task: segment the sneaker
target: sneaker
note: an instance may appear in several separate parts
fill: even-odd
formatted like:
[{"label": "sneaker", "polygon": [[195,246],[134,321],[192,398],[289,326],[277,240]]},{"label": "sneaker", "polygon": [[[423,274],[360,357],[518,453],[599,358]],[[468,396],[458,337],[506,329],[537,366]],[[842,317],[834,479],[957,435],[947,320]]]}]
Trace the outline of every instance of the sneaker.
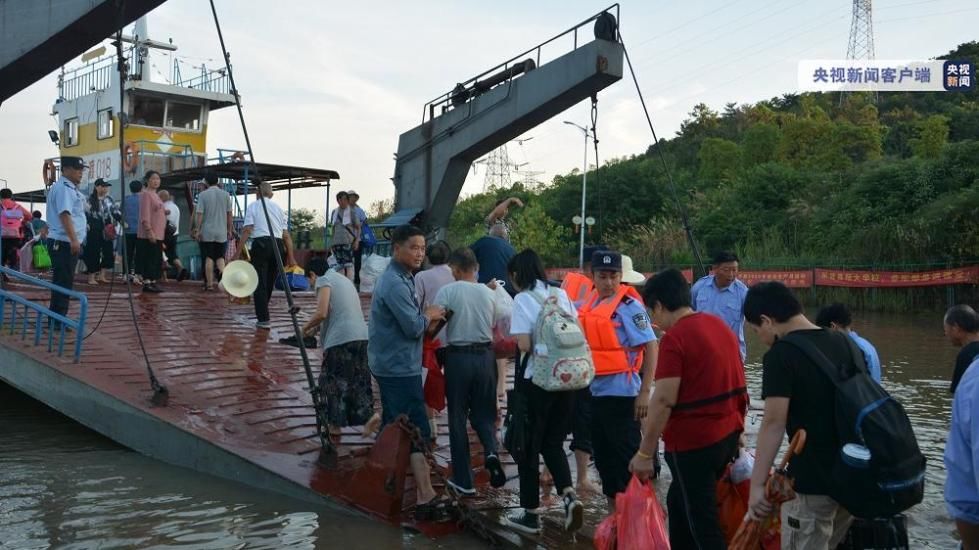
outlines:
[{"label": "sneaker", "polygon": [[154,283],[143,285],[142,292],[156,293],[160,293],[163,291]]},{"label": "sneaker", "polygon": [[454,492],[460,496],[474,496],[477,494],[475,489],[471,488],[466,488],[459,485],[450,479],[445,481],[449,489]]},{"label": "sneaker", "polygon": [[490,482],[492,487],[497,488],[504,486],[507,481],[506,475],[503,469],[500,461],[497,455],[493,454],[488,456],[485,461],[485,467],[490,475]]},{"label": "sneaker", "polygon": [[507,514],[504,518],[504,524],[518,531],[533,535],[539,535],[541,531],[540,523],[538,514],[525,509]]},{"label": "sneaker", "polygon": [[583,521],[583,507],[581,503],[578,499],[574,491],[569,489],[565,491],[563,498],[563,503],[565,515],[565,530],[569,532],[574,532],[581,528]]},{"label": "sneaker", "polygon": [[270,321],[258,321],[255,325],[257,329],[260,329],[267,330],[271,329],[271,325]]}]

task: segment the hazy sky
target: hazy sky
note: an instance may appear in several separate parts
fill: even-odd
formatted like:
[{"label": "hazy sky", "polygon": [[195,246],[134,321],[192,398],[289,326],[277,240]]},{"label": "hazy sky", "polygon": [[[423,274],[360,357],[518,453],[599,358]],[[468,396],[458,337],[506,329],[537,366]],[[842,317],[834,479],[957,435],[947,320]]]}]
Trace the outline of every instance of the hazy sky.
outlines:
[{"label": "hazy sky", "polygon": [[[257,161],[334,169],[341,174],[340,188],[359,190],[363,205],[392,196],[393,155],[400,134],[421,123],[422,105],[455,85],[562,31],[602,9],[605,4],[575,0],[468,2],[464,1],[374,2],[217,0]],[[672,137],[693,105],[702,101],[720,111],[726,102],[753,102],[796,90],[796,62],[801,59],[845,58],[852,2],[847,0],[781,0],[679,1],[624,0],[620,25],[659,136]],[[943,54],[960,43],[973,40],[979,6],[972,0],[880,0],[874,2],[875,49],[878,59],[924,59]],[[39,188],[41,159],[56,154],[45,133],[57,126],[49,114],[56,95],[56,76],[50,75],[0,106],[0,175],[16,192]],[[219,66],[222,57],[206,0],[171,0],[150,14],[150,38],[175,41],[187,75],[190,65]],[[581,166],[583,139],[579,131],[562,123],[566,118],[585,125],[591,109],[586,101],[525,134],[533,140],[508,144],[510,159],[527,170],[543,171],[542,181]],[[599,95],[599,131],[601,159],[641,153],[651,141],[631,80],[624,79]],[[208,139],[209,150],[245,146],[234,108],[227,108],[211,115]],[[294,194],[294,205],[323,208],[322,192],[302,191]],[[170,54],[157,53],[153,80],[162,81],[170,74]],[[464,193],[478,192],[485,174],[479,166],[467,182]],[[571,49],[570,39],[543,51],[554,57]]]}]

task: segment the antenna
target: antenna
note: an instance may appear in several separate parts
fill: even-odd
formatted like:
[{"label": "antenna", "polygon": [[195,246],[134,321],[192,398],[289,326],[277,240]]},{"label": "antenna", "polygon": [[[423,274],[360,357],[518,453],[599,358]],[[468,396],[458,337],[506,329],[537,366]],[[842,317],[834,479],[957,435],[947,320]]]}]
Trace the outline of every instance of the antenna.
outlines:
[{"label": "antenna", "polygon": [[[851,26],[847,52],[847,60],[854,60],[863,59],[868,60],[875,60],[875,53],[872,14],[872,0],[853,0]],[[876,90],[872,95],[872,100],[875,104],[878,98]],[[840,98],[841,105],[847,92],[842,92]]]},{"label": "antenna", "polygon": [[482,191],[485,192],[492,188],[498,188],[507,189],[511,187],[511,171],[513,164],[509,158],[506,143],[500,147],[491,151],[485,160],[486,168],[483,187]]}]

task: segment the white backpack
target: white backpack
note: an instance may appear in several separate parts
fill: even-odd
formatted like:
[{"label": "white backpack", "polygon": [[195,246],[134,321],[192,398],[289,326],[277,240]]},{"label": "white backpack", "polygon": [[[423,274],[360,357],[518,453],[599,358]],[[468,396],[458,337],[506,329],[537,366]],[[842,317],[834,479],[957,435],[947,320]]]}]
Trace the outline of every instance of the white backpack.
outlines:
[{"label": "white backpack", "polygon": [[595,370],[587,340],[576,318],[562,308],[559,301],[561,289],[550,287],[546,299],[540,297],[536,292],[529,292],[542,306],[533,333],[533,368],[532,383],[547,391],[569,391],[581,389],[589,386],[594,377]]}]

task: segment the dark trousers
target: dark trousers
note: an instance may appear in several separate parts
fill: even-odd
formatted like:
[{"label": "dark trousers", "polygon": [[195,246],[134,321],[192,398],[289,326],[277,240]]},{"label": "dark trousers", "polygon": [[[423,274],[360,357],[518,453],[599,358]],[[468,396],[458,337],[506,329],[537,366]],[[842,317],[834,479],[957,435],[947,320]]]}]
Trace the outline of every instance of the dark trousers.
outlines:
[{"label": "dark trousers", "polygon": [[635,419],[635,397],[624,397],[616,396],[596,397],[592,396],[591,400],[592,424],[592,440],[595,464],[601,478],[603,493],[609,497],[613,497],[618,493],[624,491],[631,478],[629,463],[639,448],[641,441],[641,431],[640,422]]},{"label": "dark trousers", "polygon": [[[49,243],[49,250],[52,263],[52,283],[68,290],[73,290],[73,279],[78,257],[71,252],[70,242],[51,239]],[[54,312],[63,315],[67,314],[69,307],[69,296],[60,293],[52,292],[49,309]]]},{"label": "dark trousers", "polygon": [[666,453],[666,460],[673,477],[667,496],[668,519],[671,548],[678,550],[694,549],[699,550],[726,549],[727,545],[719,522],[716,492],[716,485],[728,463],[736,456],[739,432],[734,432],[715,444],[697,450]]},{"label": "dark trousers", "polygon": [[136,263],[136,272],[148,281],[156,281],[160,279],[162,275],[162,269],[163,257],[161,243],[160,241],[152,242],[148,239],[141,238],[136,240],[136,247],[135,254],[138,260]]},{"label": "dark trousers", "polygon": [[359,287],[360,283],[360,273],[362,265],[363,251],[364,247],[361,242],[353,253],[354,267],[354,284]]},{"label": "dark trousers", "polygon": [[19,270],[18,251],[23,242],[21,238],[4,237],[0,239],[0,249],[2,249],[2,264],[6,267],[16,270]]},{"label": "dark trousers", "polygon": [[125,236],[126,260],[127,264],[125,268],[128,273],[133,274],[136,272],[136,265],[135,261],[137,237],[135,233],[130,234],[128,232]]},{"label": "dark trousers", "polygon": [[84,258],[87,274],[94,274],[99,273],[100,269],[110,269],[114,267],[114,263],[113,241],[105,239],[103,231],[104,226],[101,220],[90,221],[90,229],[87,235],[87,239],[84,249]]},{"label": "dark trousers", "polygon": [[449,431],[452,465],[452,481],[464,488],[473,488],[473,482],[467,419],[477,434],[483,447],[485,457],[496,453],[495,423],[496,419],[496,374],[495,355],[487,343],[484,347],[466,347],[448,346],[445,356],[445,384],[449,421]]},{"label": "dark trousers", "polygon": [[253,299],[257,319],[260,323],[269,321],[270,317],[268,305],[274,288],[274,282],[279,273],[278,267],[275,259],[273,247],[278,246],[281,257],[285,255],[283,240],[270,237],[261,237],[254,239],[250,252],[252,263],[258,273],[258,285],[254,294]]},{"label": "dark trousers", "polygon": [[571,451],[580,451],[593,456],[592,427],[592,409],[590,388],[586,387],[574,392],[574,408],[572,428],[571,432],[573,437],[570,447]]},{"label": "dark trousers", "polygon": [[574,392],[548,392],[536,386],[528,380],[520,379],[517,383],[520,391],[527,392],[529,407],[531,442],[527,460],[517,465],[520,481],[520,505],[527,509],[537,509],[540,505],[539,457],[542,456],[553,478],[555,487],[559,494],[572,485],[570,469],[564,449],[564,441],[570,430],[575,396]]}]

